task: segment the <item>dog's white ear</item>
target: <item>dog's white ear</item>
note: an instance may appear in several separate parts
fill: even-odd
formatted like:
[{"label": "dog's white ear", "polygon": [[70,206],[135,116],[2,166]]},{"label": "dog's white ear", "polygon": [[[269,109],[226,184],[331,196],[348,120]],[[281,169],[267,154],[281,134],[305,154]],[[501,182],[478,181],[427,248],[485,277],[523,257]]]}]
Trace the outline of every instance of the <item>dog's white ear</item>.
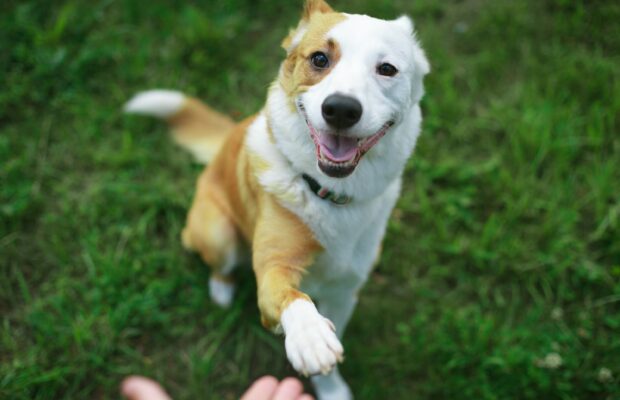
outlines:
[{"label": "dog's white ear", "polygon": [[390,22],[397,26],[413,38],[413,52],[414,66],[412,84],[412,98],[414,102],[419,102],[424,93],[423,77],[430,72],[430,65],[425,53],[416,37],[416,35],[413,22],[410,17],[404,15]]},{"label": "dog's white ear", "polygon": [[407,15],[402,15],[402,16],[392,21],[395,24],[403,29],[410,34],[413,34],[413,23],[410,17],[406,16]]},{"label": "dog's white ear", "polygon": [[416,66],[417,72],[423,76],[427,75],[430,71],[430,64],[423,49],[416,42],[416,46],[414,50],[414,55]]},{"label": "dog's white ear", "polygon": [[412,36],[415,42],[414,53],[414,57],[416,70],[416,74],[423,76],[430,72],[430,65],[427,58],[418,41],[415,34],[414,25],[412,19],[406,15],[402,15],[402,16],[392,21],[396,25],[402,29],[408,34]]},{"label": "dog's white ear", "polygon": [[414,67],[412,83],[412,99],[415,103],[419,102],[422,98],[424,94],[424,82],[423,84],[424,76],[430,72],[430,65],[424,51],[418,42],[414,37],[415,42],[413,51],[414,59]]}]

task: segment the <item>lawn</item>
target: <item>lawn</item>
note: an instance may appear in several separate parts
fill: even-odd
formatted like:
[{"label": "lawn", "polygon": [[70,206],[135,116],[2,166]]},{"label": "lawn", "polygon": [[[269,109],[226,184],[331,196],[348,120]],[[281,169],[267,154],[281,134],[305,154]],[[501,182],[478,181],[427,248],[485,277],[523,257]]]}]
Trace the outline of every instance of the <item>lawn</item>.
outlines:
[{"label": "lawn", "polygon": [[[344,341],[346,359],[341,369],[359,399],[619,399],[620,391],[620,4],[614,0],[442,0],[333,0],[334,8],[392,19],[403,13],[412,15],[432,65],[423,106],[423,135],[407,168],[402,196],[391,218],[381,263],[367,284]],[[300,14],[301,1],[234,0],[218,1],[5,1],[0,5],[0,313],[0,399],[116,399],[121,378],[135,372],[159,379],[176,399],[236,399],[252,379],[265,374],[294,375],[283,351],[283,340],[260,327],[251,273],[242,273],[239,294],[230,310],[222,311],[209,302],[208,271],[198,258],[183,251],[179,238],[200,166],[169,142],[164,125],[152,120],[121,115],[122,104],[136,91],[158,87],[178,89],[197,96],[238,119],[258,111],[284,53],[278,45]]]}]

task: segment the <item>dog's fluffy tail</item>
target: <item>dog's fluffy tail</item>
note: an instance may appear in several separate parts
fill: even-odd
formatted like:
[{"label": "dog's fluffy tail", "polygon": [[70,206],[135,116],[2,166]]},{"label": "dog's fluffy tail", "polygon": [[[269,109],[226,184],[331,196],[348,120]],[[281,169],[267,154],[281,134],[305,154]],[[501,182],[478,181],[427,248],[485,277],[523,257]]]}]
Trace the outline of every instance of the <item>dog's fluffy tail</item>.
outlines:
[{"label": "dog's fluffy tail", "polygon": [[235,123],[229,117],[215,111],[200,101],[175,91],[167,90],[150,90],[137,94],[124,105],[124,112],[153,116],[167,121],[171,128],[174,141],[193,155],[197,161],[205,163],[209,162],[219,150]]}]

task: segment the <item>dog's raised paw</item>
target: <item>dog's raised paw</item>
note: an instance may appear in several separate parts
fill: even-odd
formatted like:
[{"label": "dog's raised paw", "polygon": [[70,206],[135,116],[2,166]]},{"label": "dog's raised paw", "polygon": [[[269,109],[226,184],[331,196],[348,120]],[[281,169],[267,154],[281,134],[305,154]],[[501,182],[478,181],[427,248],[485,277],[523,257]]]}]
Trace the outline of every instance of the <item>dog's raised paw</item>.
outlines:
[{"label": "dog's raised paw", "polygon": [[343,348],[335,333],[334,325],[327,319],[320,315],[313,303],[299,299],[291,303],[282,313],[281,322],[285,335],[285,345],[287,356],[293,367],[303,375],[328,374],[335,365],[343,360]]}]

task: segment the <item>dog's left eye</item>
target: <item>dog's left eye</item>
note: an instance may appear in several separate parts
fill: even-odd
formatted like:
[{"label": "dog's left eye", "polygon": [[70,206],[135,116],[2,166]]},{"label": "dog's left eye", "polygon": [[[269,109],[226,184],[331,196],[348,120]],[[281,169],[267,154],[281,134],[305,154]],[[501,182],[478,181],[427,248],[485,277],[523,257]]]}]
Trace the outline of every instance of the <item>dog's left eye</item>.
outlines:
[{"label": "dog's left eye", "polygon": [[398,72],[397,68],[392,65],[388,63],[383,63],[377,67],[377,72],[379,75],[391,77],[397,74]]},{"label": "dog's left eye", "polygon": [[329,64],[329,60],[327,56],[327,55],[322,52],[316,52],[311,55],[311,59],[310,59],[313,66],[319,69],[323,69],[328,68]]}]

